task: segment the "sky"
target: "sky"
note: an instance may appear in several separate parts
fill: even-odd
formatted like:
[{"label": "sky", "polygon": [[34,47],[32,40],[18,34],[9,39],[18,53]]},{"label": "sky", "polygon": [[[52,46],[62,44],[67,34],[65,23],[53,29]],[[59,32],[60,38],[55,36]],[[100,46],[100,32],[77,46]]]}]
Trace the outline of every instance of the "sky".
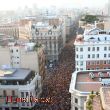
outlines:
[{"label": "sky", "polygon": [[99,7],[104,7],[104,5],[109,1],[107,0],[0,0],[0,10],[14,10],[18,8],[19,7],[25,7],[27,5],[28,7],[32,7],[34,5],[32,4],[37,4],[38,9],[40,6],[40,8],[43,7],[48,7],[53,5],[59,8],[60,7],[68,7],[73,8],[92,7],[97,7],[101,8]]}]

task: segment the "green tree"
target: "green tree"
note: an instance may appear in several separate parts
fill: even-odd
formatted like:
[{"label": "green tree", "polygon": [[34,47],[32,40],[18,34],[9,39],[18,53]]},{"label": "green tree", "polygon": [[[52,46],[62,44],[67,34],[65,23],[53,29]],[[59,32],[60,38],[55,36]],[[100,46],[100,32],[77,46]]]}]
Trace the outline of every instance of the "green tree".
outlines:
[{"label": "green tree", "polygon": [[99,94],[98,90],[96,93],[97,97]]},{"label": "green tree", "polygon": [[93,110],[93,106],[92,105],[88,105],[85,107],[89,110]]},{"label": "green tree", "polygon": [[86,15],[84,19],[80,19],[83,21],[86,21],[86,23],[95,23],[93,22],[100,20],[94,15]]}]

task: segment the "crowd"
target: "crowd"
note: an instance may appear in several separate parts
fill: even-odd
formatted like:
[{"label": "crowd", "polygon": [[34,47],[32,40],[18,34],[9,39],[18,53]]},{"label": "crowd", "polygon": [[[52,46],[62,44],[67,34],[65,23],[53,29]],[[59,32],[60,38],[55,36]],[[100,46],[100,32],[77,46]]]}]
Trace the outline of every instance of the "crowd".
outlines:
[{"label": "crowd", "polygon": [[74,53],[73,40],[67,44],[66,45],[62,52],[60,56],[59,65],[52,70],[50,72],[52,73],[47,73],[48,77],[44,80],[42,93],[41,97],[49,97],[51,98],[51,102],[46,104],[41,105],[38,109],[35,110],[70,110],[71,104],[71,97],[69,91],[69,87],[71,79],[72,72],[74,71]]}]

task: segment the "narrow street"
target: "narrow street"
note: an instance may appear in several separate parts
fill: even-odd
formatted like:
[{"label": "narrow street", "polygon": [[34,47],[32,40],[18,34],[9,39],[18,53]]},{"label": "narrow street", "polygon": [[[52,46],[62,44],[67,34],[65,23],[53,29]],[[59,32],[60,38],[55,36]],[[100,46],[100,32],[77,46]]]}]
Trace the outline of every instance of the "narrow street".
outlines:
[{"label": "narrow street", "polygon": [[38,110],[70,110],[71,104],[71,97],[69,91],[69,87],[71,79],[72,72],[74,71],[74,51],[73,47],[74,39],[73,37],[71,41],[67,43],[62,52],[60,56],[60,60],[58,66],[52,70],[51,69],[50,73],[47,73],[47,76],[44,82],[42,93],[41,97],[46,97],[51,98],[52,102],[49,104],[45,104],[41,105],[35,109]]}]

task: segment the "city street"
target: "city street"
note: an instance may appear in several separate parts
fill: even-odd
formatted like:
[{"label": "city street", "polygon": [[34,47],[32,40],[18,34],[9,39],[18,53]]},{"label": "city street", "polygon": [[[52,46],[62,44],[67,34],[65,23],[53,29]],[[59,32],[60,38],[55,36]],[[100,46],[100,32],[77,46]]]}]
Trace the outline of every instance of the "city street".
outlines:
[{"label": "city street", "polygon": [[74,71],[74,49],[73,45],[74,41],[74,39],[73,37],[71,41],[67,43],[62,52],[60,56],[60,60],[58,66],[49,72],[48,71],[47,76],[44,82],[43,89],[43,91],[41,97],[44,97],[51,98],[51,100],[50,104],[45,104],[47,103],[41,105],[37,107],[36,106],[36,110],[70,110],[71,102],[71,97],[69,91],[69,87],[71,79],[72,72]]}]

